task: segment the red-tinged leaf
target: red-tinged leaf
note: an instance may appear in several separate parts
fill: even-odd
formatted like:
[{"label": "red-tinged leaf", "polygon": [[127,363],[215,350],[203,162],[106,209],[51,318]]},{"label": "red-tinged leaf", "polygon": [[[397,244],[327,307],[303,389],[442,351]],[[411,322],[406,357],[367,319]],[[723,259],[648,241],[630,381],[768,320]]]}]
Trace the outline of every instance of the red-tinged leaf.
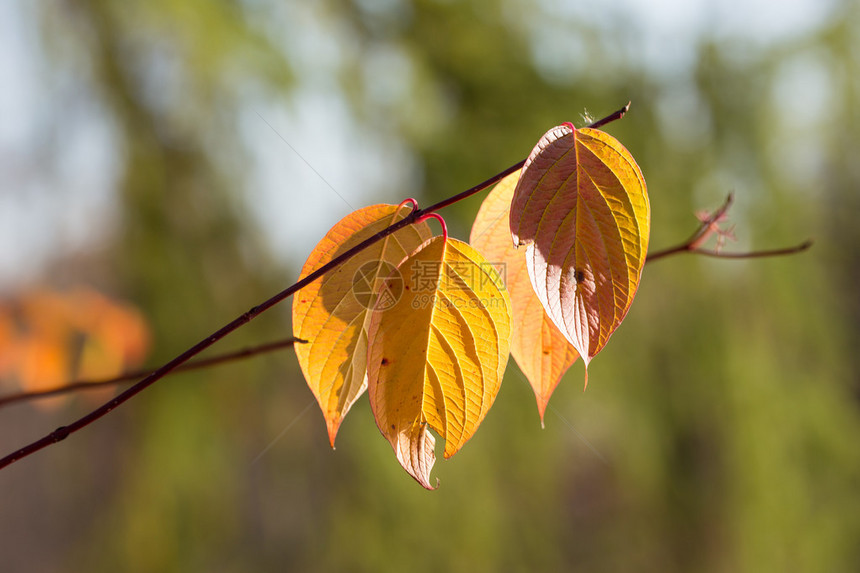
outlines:
[{"label": "red-tinged leaf", "polygon": [[388,280],[406,282],[401,299],[393,307],[373,312],[368,332],[368,395],[378,427],[391,444],[401,465],[425,488],[432,489],[429,479],[435,459],[433,429],[445,440],[445,458],[451,457],[472,437],[491,406],[498,392],[507,362],[511,327],[510,301],[496,270],[472,247],[461,241],[435,236],[398,265],[399,272]]},{"label": "red-tinged leaf", "polygon": [[[293,301],[293,335],[309,342],[294,347],[303,375],[319,404],[326,421],[330,442],[333,448],[338,429],[350,408],[366,389],[367,328],[371,309],[379,302],[383,304],[400,295],[395,290],[378,289],[379,284],[400,261],[433,234],[425,222],[403,228],[361,252],[297,293]],[[406,216],[411,211],[408,206],[375,205],[352,212],[336,224],[312,251],[301,272],[303,278],[342,253]]]},{"label": "red-tinged leaf", "polygon": [[482,204],[472,228],[470,243],[494,264],[499,264],[511,299],[514,329],[512,335],[510,352],[534,391],[542,425],[547,403],[563,375],[578,357],[578,353],[554,324],[544,310],[532,286],[528,273],[524,251],[515,249],[511,242],[509,226],[509,210],[520,173],[516,172],[505,178],[492,189]]},{"label": "red-tinged leaf", "polygon": [[650,210],[644,178],[630,153],[615,139],[602,131],[585,128],[577,130],[569,123],[549,130],[539,142],[526,162],[512,202],[510,217],[510,229],[515,244],[528,246],[526,252],[529,274],[535,290],[549,316],[583,357],[586,365],[602,348],[626,315],[638,287],[647,251],[650,222]]}]

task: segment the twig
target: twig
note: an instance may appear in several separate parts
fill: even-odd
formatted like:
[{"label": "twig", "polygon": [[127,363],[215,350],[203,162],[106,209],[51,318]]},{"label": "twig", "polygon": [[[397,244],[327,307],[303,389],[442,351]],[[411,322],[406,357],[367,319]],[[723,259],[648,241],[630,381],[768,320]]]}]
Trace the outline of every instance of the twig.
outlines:
[{"label": "twig", "polygon": [[693,249],[689,251],[691,253],[715,258],[738,259],[761,258],[778,256],[796,254],[804,251],[810,248],[813,244],[813,240],[807,240],[802,243],[795,246],[776,249],[755,251],[739,253],[726,252],[703,249]]},{"label": "twig", "polygon": [[775,249],[744,252],[726,252],[709,249],[691,248],[686,244],[681,245],[656,252],[647,256],[646,263],[651,263],[669,256],[673,255],[686,253],[700,255],[714,258],[735,259],[742,259],[761,258],[795,254],[808,250],[813,244],[813,240],[807,240],[800,244],[795,246]]},{"label": "twig", "polygon": [[[0,407],[19,402],[66,394],[78,391],[102,388],[136,380],[152,374],[153,370],[140,370],[128,372],[118,376],[106,379],[90,380],[77,380],[57,387],[35,391],[22,392],[0,397]],[[306,339],[290,338],[246,348],[236,351],[194,361],[190,361],[176,368],[175,372],[200,369],[262,354],[285,348],[291,347],[296,343],[307,343]]]},{"label": "twig", "polygon": [[628,112],[632,102],[628,102],[627,104],[615,112],[588,125],[589,128],[596,129],[601,127],[611,122],[621,119]]},{"label": "twig", "polygon": [[[494,184],[523,167],[526,160],[524,159],[511,166],[487,180],[469,189],[433,205],[423,210],[419,210],[421,214],[427,214],[441,209],[473,195]],[[607,116],[592,123],[586,127],[593,128],[597,128],[619,119],[623,117],[629,109],[630,105],[629,101],[625,106]]]},{"label": "twig", "polygon": [[717,258],[736,259],[758,258],[797,254],[810,248],[814,242],[808,240],[796,246],[774,249],[738,253],[724,252],[718,249],[705,249],[701,247],[712,235],[724,233],[719,228],[718,224],[723,221],[727,212],[733,201],[733,195],[729,194],[723,205],[718,209],[703,219],[699,227],[684,243],[662,250],[647,254],[646,263],[651,263],[672,255],[688,253]]}]

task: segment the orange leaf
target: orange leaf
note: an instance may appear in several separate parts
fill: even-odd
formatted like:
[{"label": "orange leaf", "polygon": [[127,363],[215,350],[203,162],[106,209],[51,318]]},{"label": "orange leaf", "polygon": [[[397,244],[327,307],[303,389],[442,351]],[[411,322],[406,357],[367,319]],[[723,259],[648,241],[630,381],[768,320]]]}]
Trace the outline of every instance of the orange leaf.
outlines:
[{"label": "orange leaf", "polygon": [[[65,293],[46,290],[32,290],[0,306],[0,332],[0,354],[0,376],[17,380],[18,386],[25,390],[44,390],[58,386],[75,377],[93,378],[115,376],[130,366],[139,364],[145,356],[149,343],[149,329],[143,316],[132,306],[110,298],[88,287],[78,287]],[[37,401],[38,406],[59,405],[60,401]],[[13,314],[16,318],[13,324],[7,320]]]},{"label": "orange leaf", "polygon": [[605,345],[608,339],[626,315],[638,287],[646,256],[650,223],[650,210],[644,178],[631,155],[616,139],[601,131],[587,128],[578,130],[568,123],[554,128],[544,135],[527,160],[513,198],[510,217],[510,228],[515,245],[528,245],[526,256],[530,278],[537,294],[550,317],[582,356],[586,365]]},{"label": "orange leaf", "polygon": [[493,188],[483,202],[472,227],[470,243],[490,261],[503,266],[506,285],[511,299],[513,322],[516,326],[512,334],[510,351],[534,391],[542,425],[547,403],[563,375],[578,357],[578,353],[554,324],[543,308],[531,285],[523,252],[514,248],[510,240],[509,219],[509,209],[520,173],[516,172],[506,177]]},{"label": "orange leaf", "polygon": [[[366,389],[367,381],[366,371],[368,310],[376,305],[394,304],[403,285],[380,290],[377,284],[391,272],[400,261],[432,235],[426,222],[407,226],[359,253],[334,270],[295,294],[292,311],[294,336],[309,341],[294,347],[302,371],[321,408],[326,421],[330,443],[334,448],[335,437],[343,419],[353,404]],[[382,204],[364,208],[349,214],[336,224],[312,251],[301,272],[302,278],[342,253],[406,216],[411,208]]]},{"label": "orange leaf", "polygon": [[404,260],[389,281],[406,280],[403,295],[397,304],[390,308],[373,312],[368,333],[368,395],[378,427],[391,444],[401,465],[424,487],[430,489],[429,475],[435,461],[433,429],[446,441],[444,457],[450,458],[472,437],[491,406],[498,392],[507,362],[511,327],[511,307],[509,297],[495,269],[474,248],[461,241],[436,236]]}]

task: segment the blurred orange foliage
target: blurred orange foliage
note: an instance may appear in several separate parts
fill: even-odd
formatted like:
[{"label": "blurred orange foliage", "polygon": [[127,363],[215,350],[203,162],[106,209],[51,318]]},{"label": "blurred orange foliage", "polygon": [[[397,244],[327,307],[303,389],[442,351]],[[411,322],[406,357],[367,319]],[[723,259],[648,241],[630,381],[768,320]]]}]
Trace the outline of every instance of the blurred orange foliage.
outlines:
[{"label": "blurred orange foliage", "polygon": [[110,298],[90,288],[79,287],[68,291],[33,290],[0,302],[0,388],[7,390],[36,391],[57,387],[75,379],[95,379],[116,376],[129,368],[139,366],[145,357],[150,345],[150,332],[143,315],[133,306]]}]

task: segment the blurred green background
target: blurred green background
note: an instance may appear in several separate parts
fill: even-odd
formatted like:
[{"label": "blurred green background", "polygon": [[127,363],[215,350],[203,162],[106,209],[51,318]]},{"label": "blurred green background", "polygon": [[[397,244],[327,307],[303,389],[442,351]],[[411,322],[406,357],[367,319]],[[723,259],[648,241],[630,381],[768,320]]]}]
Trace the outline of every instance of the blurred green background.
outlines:
[{"label": "blurred green background", "polygon": [[[734,262],[680,255],[648,266],[628,319],[590,368],[588,392],[582,393],[582,365],[575,364],[555,394],[542,431],[531,392],[512,361],[496,404],[474,439],[451,460],[437,462],[438,492],[425,492],[400,468],[362,398],[343,425],[335,452],[328,448],[324,422],[289,350],[199,373],[171,376],[82,433],[0,472],[0,553],[5,571],[659,571],[840,572],[860,569],[860,307],[857,286],[860,275],[860,5],[856,2],[567,2],[402,0],[38,2],[11,0],[0,7],[3,86],[0,138],[0,287],[7,293],[37,285],[91,284],[140,305],[155,330],[152,364],[164,361],[295,280],[304,258],[329,227],[353,208],[415,196],[425,205],[472,186],[526,156],[543,132],[566,120],[582,125],[585,110],[598,118],[633,100],[630,115],[607,128],[636,156],[648,183],[652,207],[652,249],[684,240],[696,226],[695,211],[716,208],[732,190],[738,250],[771,248],[816,239],[812,251],[787,258]],[[96,404],[82,397],[55,411],[20,405],[0,411],[0,444],[4,454],[83,414]],[[222,351],[289,335],[289,304],[283,304],[217,346]],[[466,238],[480,195],[444,211],[453,236]]]}]

